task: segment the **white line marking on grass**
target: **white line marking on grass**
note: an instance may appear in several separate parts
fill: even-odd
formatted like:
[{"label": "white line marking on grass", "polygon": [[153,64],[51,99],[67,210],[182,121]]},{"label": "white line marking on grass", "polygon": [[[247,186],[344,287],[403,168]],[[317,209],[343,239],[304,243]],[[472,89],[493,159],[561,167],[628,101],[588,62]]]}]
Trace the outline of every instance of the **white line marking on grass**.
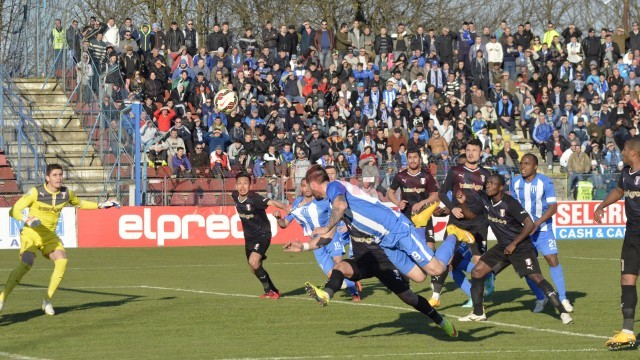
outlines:
[{"label": "white line marking on grass", "polygon": [[223,293],[207,291],[195,290],[185,289],[173,288],[153,286],[141,285],[139,288],[159,290],[175,291],[199,294],[226,296],[235,297],[256,298],[260,297],[256,295],[242,294],[237,294]]},{"label": "white line marking on grass", "polygon": [[564,258],[576,259],[583,260],[587,260],[606,261],[618,261],[621,259],[617,258],[602,258],[584,257],[565,256],[561,256]]},{"label": "white line marking on grass", "polygon": [[[122,286],[99,286],[77,287],[63,287],[57,288],[62,291],[69,290],[85,290],[106,289],[131,289],[133,288],[138,289],[143,286],[137,285],[132,285],[128,286],[124,285]],[[14,291],[22,290],[23,291],[42,291],[43,289],[47,289],[47,287],[41,286],[33,286],[27,287],[22,285],[15,288]]]},{"label": "white line marking on grass", "polygon": [[220,360],[295,360],[299,359],[352,358],[377,357],[396,357],[401,356],[405,357],[416,356],[439,355],[465,355],[488,354],[516,354],[539,353],[567,353],[590,352],[596,352],[609,351],[606,349],[598,349],[590,348],[588,349],[538,349],[506,350],[469,351],[426,352],[412,353],[369,354],[353,354],[302,356],[267,357],[253,358],[229,358],[217,359]]},{"label": "white line marking on grass", "polygon": [[[259,298],[259,296],[247,294],[217,292],[201,290],[186,289],[145,285],[138,285],[136,286],[107,286],[81,287],[69,288],[70,290],[99,289],[128,289],[133,288],[159,290],[189,293],[207,295],[212,295],[232,297],[253,298]],[[559,330],[533,327],[529,326],[491,321],[485,321],[484,323],[498,326],[515,328],[525,330],[550,333],[569,336],[589,338],[600,339],[607,339],[610,337],[593,334],[581,333]],[[357,302],[352,302],[337,300],[331,302],[345,305],[369,307],[390,309],[404,311],[416,311],[407,307]],[[307,297],[291,296],[286,296],[281,299],[289,299],[296,300],[313,301],[313,299]],[[441,313],[441,314],[454,319],[458,319],[461,317],[451,314]],[[22,288],[22,290],[42,290],[42,288]]]},{"label": "white line marking on grass", "polygon": [[[238,266],[238,264],[185,264],[181,265],[161,265],[139,266],[127,266],[119,267],[115,266],[99,267],[74,267],[69,269],[70,271],[77,270],[129,270],[152,269],[172,268],[205,267],[227,267]],[[316,264],[316,262],[286,262],[282,263],[269,263],[269,265],[309,265]],[[38,268],[36,269],[32,269],[29,271],[53,271],[49,268]],[[15,269],[5,269],[0,269],[0,271],[11,271]]]},{"label": "white line marking on grass", "polygon": [[[540,328],[529,326],[506,323],[491,321],[485,321],[484,323],[505,327],[509,327],[526,330],[551,333],[570,336],[591,338],[600,339],[608,339],[609,337],[600,335],[580,333],[560,330]],[[235,294],[196,290],[173,288],[143,285],[142,288],[171,291],[224,296],[254,298],[260,297],[255,295],[239,294]],[[355,306],[361,306],[382,308],[406,311],[415,311],[415,310],[405,307],[377,304],[357,302],[350,302],[337,300],[333,300],[332,303],[336,303]],[[289,296],[281,298],[284,299],[307,300],[312,301],[313,299],[305,297]],[[441,313],[444,315],[451,318],[458,319],[462,317],[449,314]]]},{"label": "white line marking on grass", "polygon": [[15,354],[4,352],[0,352],[0,357],[11,359],[20,360],[46,360],[48,359],[19,355],[20,354]]}]

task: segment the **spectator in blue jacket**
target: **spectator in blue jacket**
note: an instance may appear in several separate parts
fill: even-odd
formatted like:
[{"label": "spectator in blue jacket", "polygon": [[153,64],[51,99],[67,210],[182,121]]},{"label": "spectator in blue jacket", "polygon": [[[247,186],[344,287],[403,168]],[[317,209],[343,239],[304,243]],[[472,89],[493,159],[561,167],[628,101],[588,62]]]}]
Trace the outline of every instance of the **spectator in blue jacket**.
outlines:
[{"label": "spectator in blue jacket", "polygon": [[535,144],[539,147],[540,153],[542,156],[544,162],[546,157],[547,165],[552,166],[553,156],[547,156],[547,143],[551,138],[553,134],[554,128],[551,124],[547,123],[545,114],[540,114],[538,117],[538,125],[535,126],[533,133],[533,140]]},{"label": "spectator in blue jacket", "polygon": [[348,163],[349,163],[350,171],[351,176],[355,176],[357,171],[358,164],[358,160],[357,156],[353,153],[351,148],[350,147],[346,147],[343,153]]},{"label": "spectator in blue jacket", "polygon": [[185,149],[182,147],[178,147],[175,155],[173,156],[171,164],[172,170],[174,175],[178,177],[187,177],[190,175],[192,168],[191,164],[188,158],[185,154]]},{"label": "spectator in blue jacket", "polygon": [[229,136],[218,129],[216,129],[212,132],[206,132],[203,136],[203,142],[208,143],[210,151],[213,152],[218,146],[222,146],[223,149],[227,148],[230,143],[230,139]]}]

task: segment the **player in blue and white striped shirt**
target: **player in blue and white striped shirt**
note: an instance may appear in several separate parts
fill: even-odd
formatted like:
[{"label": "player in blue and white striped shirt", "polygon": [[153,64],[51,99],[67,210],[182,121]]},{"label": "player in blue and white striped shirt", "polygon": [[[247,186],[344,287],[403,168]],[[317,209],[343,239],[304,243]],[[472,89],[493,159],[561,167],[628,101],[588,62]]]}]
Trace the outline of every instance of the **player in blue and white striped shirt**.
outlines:
[{"label": "player in blue and white striped shirt", "polygon": [[[337,228],[339,221],[343,219],[348,226],[352,226],[358,230],[373,237],[373,241],[381,247],[392,262],[401,272],[411,279],[417,282],[422,282],[426,279],[426,275],[440,275],[445,271],[455,249],[456,241],[473,242],[473,236],[467,232],[457,228],[448,229],[449,235],[435,253],[421,241],[417,232],[410,220],[400,213],[389,208],[376,199],[366,194],[359,188],[347,182],[337,181],[329,182],[329,178],[325,170],[320,165],[314,165],[308,170],[306,179],[316,199],[328,199],[332,206],[332,211],[328,225],[314,229],[310,245],[322,247],[330,242]],[[410,257],[411,263],[405,260]]]},{"label": "player in blue and white striped shirt", "polygon": [[[291,211],[283,220],[278,212],[274,214],[278,221],[278,225],[282,228],[287,227],[292,221],[296,220],[302,227],[304,236],[310,236],[316,228],[327,225],[331,211],[331,206],[328,200],[318,200],[314,198],[310,189],[307,185],[306,180],[302,178],[301,185],[302,196],[294,200]],[[327,246],[314,250],[314,254],[318,264],[325,275],[329,276],[336,263],[342,261],[345,251],[344,244],[349,242],[349,236],[348,232],[344,232],[336,231],[331,242]],[[360,301],[360,296],[355,284],[352,280],[345,279],[344,281],[352,297],[352,301]]]},{"label": "player in blue and white striped shirt", "polygon": [[[572,312],[573,308],[566,296],[566,289],[562,266],[559,262],[557,257],[558,251],[552,225],[552,218],[557,210],[557,202],[555,190],[552,180],[544,175],[537,173],[538,160],[535,155],[528,153],[523,156],[520,162],[521,174],[514,177],[511,182],[510,189],[511,196],[518,200],[533,219],[535,227],[531,239],[536,248],[546,259],[550,267],[550,274],[557,290],[560,300],[567,311]],[[534,312],[541,312],[548,301],[543,292],[531,281],[527,279],[527,282],[536,295],[537,299]]]}]

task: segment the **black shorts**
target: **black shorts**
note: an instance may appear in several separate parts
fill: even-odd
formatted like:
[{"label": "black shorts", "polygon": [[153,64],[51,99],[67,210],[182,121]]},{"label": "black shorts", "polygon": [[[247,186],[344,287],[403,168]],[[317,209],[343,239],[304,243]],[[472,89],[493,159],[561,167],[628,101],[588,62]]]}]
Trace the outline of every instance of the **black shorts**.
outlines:
[{"label": "black shorts", "polygon": [[266,260],[266,253],[270,245],[271,241],[271,236],[264,236],[266,237],[261,237],[245,239],[245,249],[247,260],[253,252],[261,254],[263,260]]},{"label": "black shorts", "polygon": [[384,286],[395,294],[399,294],[410,290],[410,286],[400,272],[389,260],[381,260],[369,254],[351,259],[343,260],[350,264],[353,270],[354,275],[349,280],[356,281],[376,277]]},{"label": "black shorts", "polygon": [[521,244],[517,246],[515,252],[508,256],[504,254],[505,245],[496,245],[481,256],[480,260],[485,263],[497,274],[512,264],[516,272],[521,277],[528,276],[534,274],[541,274],[539,263],[533,246],[530,244]]},{"label": "black shorts", "polygon": [[416,229],[416,230],[421,236],[425,241],[427,243],[434,243],[435,245],[434,230],[433,223],[432,219],[430,219],[425,227],[417,228]]},{"label": "black shorts", "polygon": [[434,229],[433,220],[434,219],[430,218],[425,228],[425,238],[427,243],[435,243],[434,233]]},{"label": "black shorts", "polygon": [[640,273],[640,234],[635,234],[626,232],[621,252],[621,274],[628,274],[638,276]]},{"label": "black shorts", "polygon": [[[483,254],[487,251],[487,242],[488,230],[489,226],[488,223],[481,223],[468,226],[463,226],[459,224],[454,224],[464,230],[469,231],[473,235],[475,240],[474,244],[468,244],[468,248],[469,248],[473,256],[479,256]],[[448,225],[452,223],[449,221]],[[445,239],[447,235],[449,234],[445,234]]]}]

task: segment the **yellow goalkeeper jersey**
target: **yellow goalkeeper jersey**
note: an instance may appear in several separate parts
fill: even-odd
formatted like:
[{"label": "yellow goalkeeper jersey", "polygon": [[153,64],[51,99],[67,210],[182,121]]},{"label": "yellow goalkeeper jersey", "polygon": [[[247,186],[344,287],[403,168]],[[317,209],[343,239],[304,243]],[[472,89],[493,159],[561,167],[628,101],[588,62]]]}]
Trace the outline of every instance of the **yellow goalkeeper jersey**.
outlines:
[{"label": "yellow goalkeeper jersey", "polygon": [[63,207],[69,205],[84,209],[98,209],[98,204],[94,202],[82,200],[76,196],[73,192],[64,186],[57,192],[53,193],[47,190],[45,184],[32,188],[16,202],[10,211],[10,216],[20,221],[24,221],[22,213],[24,209],[29,208],[29,216],[35,217],[41,221],[41,225],[34,228],[24,226],[20,235],[34,240],[38,239],[45,241],[53,238],[57,238],[56,229],[60,214]]}]

